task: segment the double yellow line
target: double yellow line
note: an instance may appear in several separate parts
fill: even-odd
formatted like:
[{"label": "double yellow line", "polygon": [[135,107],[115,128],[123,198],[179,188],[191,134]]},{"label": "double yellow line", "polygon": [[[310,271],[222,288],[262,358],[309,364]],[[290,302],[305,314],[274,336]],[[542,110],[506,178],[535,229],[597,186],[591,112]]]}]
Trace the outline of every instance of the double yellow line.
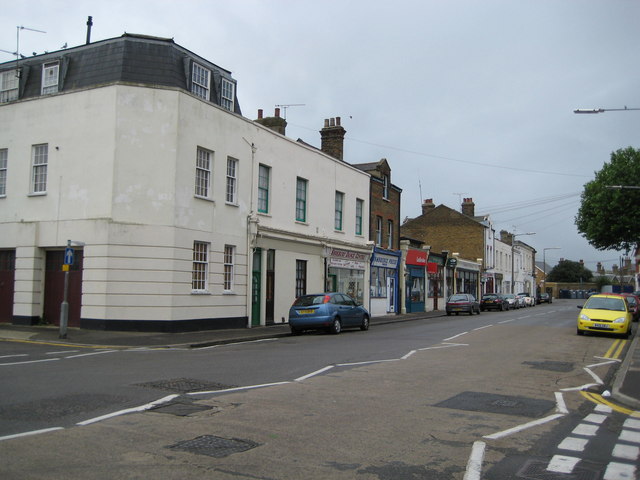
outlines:
[{"label": "double yellow line", "polygon": [[619,340],[614,341],[612,345],[605,354],[603,358],[615,359],[619,359],[621,355],[623,350],[627,343],[627,340],[621,339],[617,339]]},{"label": "double yellow line", "polygon": [[[598,404],[604,405],[609,407],[614,411],[635,417],[640,417],[640,412],[630,409],[621,406],[613,403],[604,397],[602,395],[586,391],[581,391],[580,394],[588,400]],[[620,358],[625,347],[628,341],[623,339],[619,339],[614,342],[604,355],[604,358],[616,360]]]}]

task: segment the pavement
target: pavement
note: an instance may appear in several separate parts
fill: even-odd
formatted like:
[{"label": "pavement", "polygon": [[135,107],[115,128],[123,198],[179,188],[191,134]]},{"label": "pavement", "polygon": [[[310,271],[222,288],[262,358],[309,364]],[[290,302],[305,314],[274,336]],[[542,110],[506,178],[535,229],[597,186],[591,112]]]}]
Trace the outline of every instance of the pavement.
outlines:
[{"label": "pavement", "polygon": [[[60,338],[59,326],[23,326],[0,323],[0,340],[24,341],[25,342],[91,348],[198,348],[217,345],[261,340],[289,336],[290,332],[288,324],[279,324],[238,329],[225,329],[175,333],[147,332],[133,332],[90,330],[75,328],[68,328],[66,338]],[[640,349],[638,345],[640,338],[637,333],[640,328],[636,327],[633,334],[621,365],[615,374],[611,388],[611,398],[635,410],[640,411]],[[371,317],[370,324],[373,329],[377,325],[420,320],[445,316],[443,311],[424,312]]]}]

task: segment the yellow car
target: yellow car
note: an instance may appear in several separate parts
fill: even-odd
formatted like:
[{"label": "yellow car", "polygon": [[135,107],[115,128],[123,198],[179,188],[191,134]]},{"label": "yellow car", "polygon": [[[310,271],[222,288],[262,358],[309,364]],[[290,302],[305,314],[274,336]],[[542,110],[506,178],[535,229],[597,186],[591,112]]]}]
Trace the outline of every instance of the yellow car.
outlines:
[{"label": "yellow car", "polygon": [[586,332],[595,332],[616,334],[628,337],[631,332],[633,315],[625,298],[621,296],[612,294],[597,294],[591,296],[583,306],[578,306],[581,310],[577,320],[577,334],[582,335]]}]

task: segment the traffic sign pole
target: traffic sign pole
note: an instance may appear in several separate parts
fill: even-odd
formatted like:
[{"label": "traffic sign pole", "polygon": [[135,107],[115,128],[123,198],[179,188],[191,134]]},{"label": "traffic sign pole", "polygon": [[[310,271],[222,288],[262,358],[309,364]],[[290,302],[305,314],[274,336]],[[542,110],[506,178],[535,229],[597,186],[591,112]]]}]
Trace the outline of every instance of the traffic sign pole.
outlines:
[{"label": "traffic sign pole", "polygon": [[67,337],[68,314],[69,310],[68,297],[68,292],[69,274],[70,266],[73,262],[73,250],[71,247],[71,240],[68,240],[65,252],[64,263],[63,267],[64,273],[64,281],[63,300],[60,308],[59,331],[59,339],[66,339]]}]

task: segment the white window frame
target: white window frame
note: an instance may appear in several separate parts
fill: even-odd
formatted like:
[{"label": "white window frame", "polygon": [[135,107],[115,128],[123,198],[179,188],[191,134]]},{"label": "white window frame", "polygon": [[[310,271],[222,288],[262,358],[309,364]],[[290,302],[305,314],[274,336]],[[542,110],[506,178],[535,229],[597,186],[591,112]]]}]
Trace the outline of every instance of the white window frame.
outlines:
[{"label": "white window frame", "polygon": [[221,106],[226,109],[230,111],[234,111],[234,107],[235,87],[234,83],[226,79],[222,78],[221,87]]},{"label": "white window frame", "polygon": [[234,205],[237,205],[238,172],[239,161],[232,157],[228,157],[227,160],[226,187],[226,203]]},{"label": "white window frame", "polygon": [[382,217],[378,216],[376,218],[376,235],[375,244],[378,246],[382,246]]},{"label": "white window frame", "polygon": [[42,71],[41,94],[44,95],[58,93],[60,63],[58,60],[53,62],[49,62],[42,65]]},{"label": "white window frame", "polygon": [[383,176],[383,199],[388,201],[389,197],[389,176],[385,174]]},{"label": "white window frame", "polygon": [[337,231],[343,231],[343,226],[344,228],[343,222],[344,198],[345,196],[343,192],[336,191],[335,194],[334,224],[334,229]]},{"label": "white window frame", "polygon": [[17,70],[14,69],[6,71],[0,73],[0,103],[4,103],[18,99],[19,95],[19,80]]},{"label": "white window frame", "polygon": [[192,273],[192,293],[208,293],[209,269],[209,259],[210,243],[198,241],[194,241],[193,246]]},{"label": "white window frame", "polygon": [[48,144],[40,144],[36,145],[32,145],[32,166],[31,191],[30,193],[35,195],[46,194],[47,190],[48,155]]},{"label": "white window frame", "polygon": [[388,236],[387,243],[387,249],[391,249],[393,245],[393,228],[394,230],[393,221],[391,220],[387,220],[387,232]]},{"label": "white window frame", "polygon": [[203,66],[193,61],[192,74],[192,84],[191,91],[197,96],[206,100],[210,100],[211,71]]},{"label": "white window frame", "polygon": [[223,276],[223,290],[226,292],[232,292],[234,287],[235,261],[235,251],[236,247],[232,245],[225,245],[224,248],[223,269],[224,267]]},{"label": "white window frame", "polygon": [[214,152],[197,146],[195,181],[195,188],[194,192],[196,197],[200,198],[209,199],[211,198],[211,183],[213,158]]},{"label": "white window frame", "polygon": [[0,197],[6,197],[6,188],[8,165],[8,149],[4,148],[5,149],[0,149]]},{"label": "white window frame", "polygon": [[271,171],[271,167],[260,163],[259,167],[258,190],[258,204],[257,208],[259,213],[268,214],[269,212]]},{"label": "white window frame", "polygon": [[355,232],[357,236],[363,235],[363,218],[364,204],[364,200],[360,199],[356,199],[356,213]]},{"label": "white window frame", "polygon": [[307,222],[307,214],[308,192],[308,180],[297,176],[296,187],[296,196],[295,209],[296,207],[295,217],[297,222]]}]

